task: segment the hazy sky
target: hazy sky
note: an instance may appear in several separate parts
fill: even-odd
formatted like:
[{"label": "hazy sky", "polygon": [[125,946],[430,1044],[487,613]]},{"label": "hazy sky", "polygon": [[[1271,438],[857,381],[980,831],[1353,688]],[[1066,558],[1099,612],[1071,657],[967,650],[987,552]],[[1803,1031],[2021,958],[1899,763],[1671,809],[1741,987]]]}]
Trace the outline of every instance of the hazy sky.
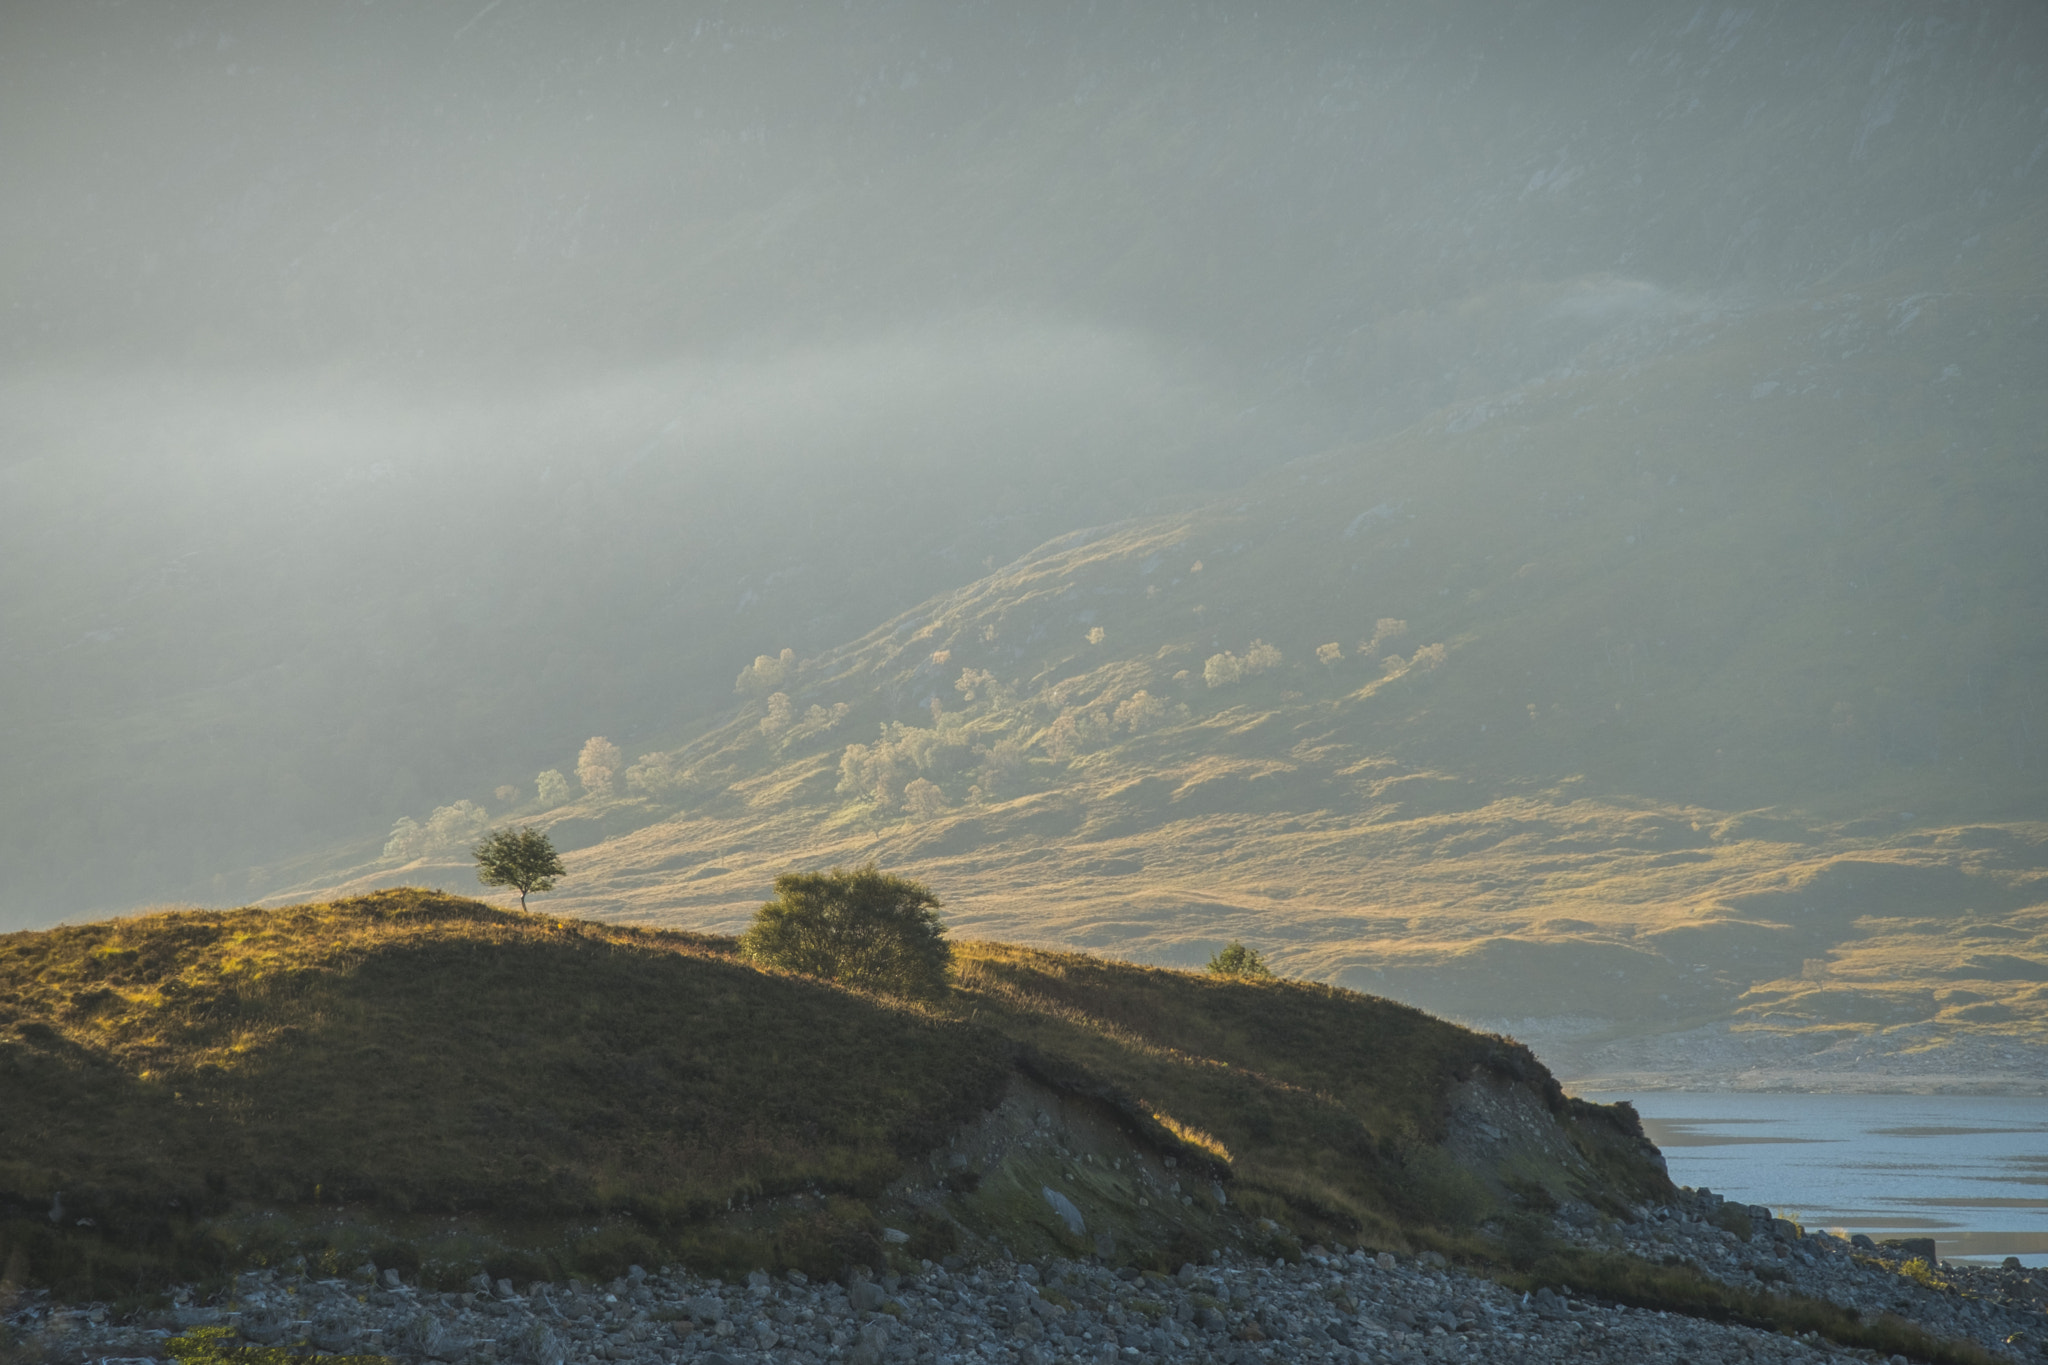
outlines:
[{"label": "hazy sky", "polygon": [[2033,3],[1686,3],[1190,4],[259,3],[10,4],[0,18],[0,485],[11,519],[0,553],[0,762],[28,776],[10,809],[37,895],[94,901],[77,847],[180,848],[175,872],[138,853],[120,896],[379,829],[601,730],[652,742],[725,705],[731,672],[757,649],[830,644],[1047,536],[1197,493],[1548,372],[1619,330],[1952,255],[2035,208],[2048,167],[2048,11]]}]

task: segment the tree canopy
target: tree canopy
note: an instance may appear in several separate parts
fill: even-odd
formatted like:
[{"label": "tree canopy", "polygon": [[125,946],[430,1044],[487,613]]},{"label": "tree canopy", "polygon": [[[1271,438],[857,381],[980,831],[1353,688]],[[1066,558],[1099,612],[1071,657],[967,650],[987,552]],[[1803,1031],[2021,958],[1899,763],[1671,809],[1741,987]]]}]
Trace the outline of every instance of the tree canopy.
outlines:
[{"label": "tree canopy", "polygon": [[943,992],[951,958],[938,898],[921,883],[884,873],[872,862],[852,870],[836,868],[824,873],[789,873],[776,879],[776,898],[763,904],[740,942],[743,955],[759,964],[805,973],[853,987],[924,998]]},{"label": "tree canopy", "polygon": [[528,827],[494,831],[472,850],[477,863],[479,882],[487,886],[511,886],[519,891],[523,910],[529,892],[552,890],[558,878],[566,875],[561,859],[545,833]]},{"label": "tree canopy", "polygon": [[1251,980],[1272,978],[1274,974],[1261,952],[1234,940],[1211,957],[1205,969],[1212,975]]}]

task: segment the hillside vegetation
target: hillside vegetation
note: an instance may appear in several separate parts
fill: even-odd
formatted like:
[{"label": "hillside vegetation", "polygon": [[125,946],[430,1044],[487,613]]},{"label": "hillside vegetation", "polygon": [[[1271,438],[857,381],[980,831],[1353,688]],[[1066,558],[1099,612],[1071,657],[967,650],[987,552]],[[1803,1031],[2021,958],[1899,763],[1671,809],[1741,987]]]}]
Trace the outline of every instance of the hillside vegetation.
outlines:
[{"label": "hillside vegetation", "polygon": [[[2028,1047],[2048,1041],[2047,652],[2048,550],[2032,511],[2048,503],[2048,400],[2036,378],[2048,356],[2035,224],[1981,243],[1964,261],[1859,289],[1723,305],[1592,283],[1554,302],[1614,314],[1606,339],[1556,372],[1382,440],[1297,462],[1224,502],[1070,534],[835,651],[761,661],[741,675],[745,704],[691,745],[641,755],[613,796],[523,811],[581,849],[556,909],[657,923],[733,926],[784,867],[869,858],[952,888],[956,919],[971,932],[1195,965],[1231,937],[1267,944],[1290,972],[1398,996],[1470,1020],[1592,1016],[1594,1032],[1725,1026],[1808,1053],[1875,1037],[1878,1052],[1931,1059],[1957,1040]],[[465,875],[431,854],[302,879],[300,891]],[[1993,1051],[1947,1070],[2007,1071]]]},{"label": "hillside vegetation", "polygon": [[[0,937],[0,1263],[8,1279],[106,1294],[301,1253],[341,1261],[378,1238],[380,1258],[458,1282],[479,1268],[617,1272],[628,1261],[680,1256],[730,1269],[777,1263],[829,1274],[882,1255],[879,1219],[903,1178],[1028,1078],[1231,1188],[1229,1208],[1275,1214],[1300,1228],[1388,1245],[1461,1237],[1506,1195],[1496,1173],[1467,1171],[1446,1155],[1457,1085],[1490,1078],[1552,1113],[1579,1156],[1518,1171],[1560,1195],[1617,1204],[1665,1189],[1661,1168],[1628,1115],[1566,1100],[1526,1050],[1385,1001],[1298,982],[1241,983],[985,943],[957,944],[958,987],[938,1006],[897,1002],[744,965],[730,940],[524,914],[405,889],[283,910],[171,913]],[[923,1236],[950,1225],[927,1207]]]}]

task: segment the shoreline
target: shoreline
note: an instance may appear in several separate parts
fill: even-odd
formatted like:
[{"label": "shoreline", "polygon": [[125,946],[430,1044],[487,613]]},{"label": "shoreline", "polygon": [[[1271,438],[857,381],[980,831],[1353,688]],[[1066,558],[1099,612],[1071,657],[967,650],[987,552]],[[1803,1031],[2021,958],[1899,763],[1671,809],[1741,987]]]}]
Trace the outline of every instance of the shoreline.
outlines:
[{"label": "shoreline", "polygon": [[[279,1270],[245,1272],[209,1302],[187,1290],[173,1307],[117,1320],[105,1305],[66,1306],[39,1299],[7,1315],[35,1360],[164,1361],[172,1335],[205,1327],[251,1344],[379,1354],[429,1365],[563,1365],[588,1359],[654,1365],[1149,1365],[1186,1361],[1223,1365],[1305,1360],[1344,1365],[1415,1365],[1438,1361],[1726,1362],[1902,1361],[1907,1358],[1805,1332],[1775,1331],[1620,1303],[1566,1284],[1519,1291],[1425,1253],[1416,1257],[1314,1246],[1296,1264],[1223,1253],[1169,1275],[1072,1260],[930,1264],[910,1274],[827,1284],[757,1271],[734,1284],[672,1268],[651,1275],[638,1266],[608,1285],[493,1282],[480,1275],[463,1293],[427,1292],[367,1263],[347,1279],[315,1279]],[[1795,1293],[1850,1309],[1849,1322],[1895,1317],[1948,1340],[1969,1339],[1993,1359],[2037,1359],[2048,1324],[2048,1274],[1954,1266],[1805,1231],[1759,1207],[1731,1205],[1705,1190],[1684,1190],[1676,1201],[1619,1222],[1580,1205],[1559,1210],[1550,1234],[1568,1245],[1627,1256],[1636,1264],[1684,1265],[1728,1286],[1791,1303]]]}]

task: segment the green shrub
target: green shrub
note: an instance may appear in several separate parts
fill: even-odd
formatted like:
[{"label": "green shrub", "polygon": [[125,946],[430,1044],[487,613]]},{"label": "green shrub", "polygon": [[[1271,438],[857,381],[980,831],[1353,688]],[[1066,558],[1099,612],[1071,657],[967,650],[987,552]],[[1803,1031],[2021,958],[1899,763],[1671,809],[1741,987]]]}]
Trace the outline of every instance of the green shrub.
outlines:
[{"label": "green shrub", "polygon": [[750,961],[888,994],[928,998],[944,993],[951,956],[937,899],[922,883],[881,873],[873,862],[858,868],[782,875],[775,883],[777,898],[763,904],[740,942],[741,953]]},{"label": "green shrub", "polygon": [[1269,979],[1275,976],[1262,954],[1238,941],[1234,940],[1211,958],[1206,967],[1207,972],[1212,975],[1246,980]]},{"label": "green shrub", "polygon": [[[181,1365],[294,1365],[315,1358],[311,1352],[299,1353],[283,1347],[238,1346],[233,1344],[233,1332],[226,1327],[202,1327],[165,1342],[166,1353]],[[321,1365],[397,1365],[389,1356],[364,1354],[360,1355],[320,1355]]]}]

